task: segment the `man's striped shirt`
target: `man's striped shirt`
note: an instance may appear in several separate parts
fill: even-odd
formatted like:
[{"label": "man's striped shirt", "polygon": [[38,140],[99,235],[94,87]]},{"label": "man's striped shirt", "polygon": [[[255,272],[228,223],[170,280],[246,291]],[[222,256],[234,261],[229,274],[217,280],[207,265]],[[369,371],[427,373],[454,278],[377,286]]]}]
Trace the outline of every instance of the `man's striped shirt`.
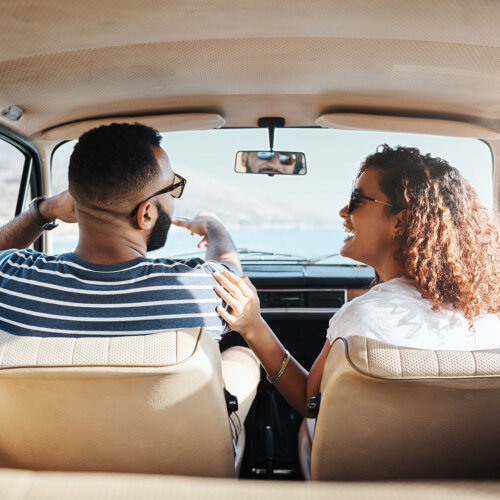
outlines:
[{"label": "man's striped shirt", "polygon": [[198,259],[179,261],[164,259],[150,259],[141,257],[128,262],[116,264],[97,264],[86,262],[72,253],[52,256],[29,250],[9,250],[0,252],[0,330],[16,335],[31,336],[88,336],[139,335],[192,327],[205,327],[218,341],[224,330],[225,324],[216,312],[216,306],[223,304],[213,288],[216,283],[211,273],[223,267],[217,262]]}]

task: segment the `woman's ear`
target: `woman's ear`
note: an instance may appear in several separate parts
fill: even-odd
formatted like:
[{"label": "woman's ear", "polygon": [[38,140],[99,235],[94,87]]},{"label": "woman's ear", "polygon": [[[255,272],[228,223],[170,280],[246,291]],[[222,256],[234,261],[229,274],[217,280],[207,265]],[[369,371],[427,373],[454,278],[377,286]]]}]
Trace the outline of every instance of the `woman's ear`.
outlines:
[{"label": "woman's ear", "polygon": [[394,224],[394,236],[398,236],[402,234],[406,225],[406,210],[404,209],[394,215],[395,219]]},{"label": "woman's ear", "polygon": [[154,211],[153,204],[149,201],[145,201],[140,204],[136,216],[136,221],[139,228],[143,230],[147,230],[151,229],[154,223],[155,217],[156,215]]}]

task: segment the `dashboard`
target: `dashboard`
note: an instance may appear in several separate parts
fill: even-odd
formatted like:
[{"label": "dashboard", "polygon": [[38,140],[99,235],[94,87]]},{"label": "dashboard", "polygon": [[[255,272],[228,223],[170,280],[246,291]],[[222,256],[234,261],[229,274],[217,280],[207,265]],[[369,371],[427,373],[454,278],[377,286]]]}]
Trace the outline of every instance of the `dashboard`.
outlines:
[{"label": "dashboard", "polygon": [[303,315],[310,318],[314,316],[320,317],[326,315],[330,317],[336,312],[348,301],[365,292],[374,277],[373,269],[363,266],[328,266],[286,265],[252,266],[243,264],[244,273],[251,279],[258,292],[263,316],[272,317],[278,319],[282,315]]}]

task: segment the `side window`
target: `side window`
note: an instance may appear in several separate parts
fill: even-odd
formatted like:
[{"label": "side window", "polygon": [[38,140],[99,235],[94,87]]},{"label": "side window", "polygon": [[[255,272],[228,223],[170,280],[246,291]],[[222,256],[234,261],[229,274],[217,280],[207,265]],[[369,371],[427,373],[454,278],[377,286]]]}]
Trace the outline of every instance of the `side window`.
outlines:
[{"label": "side window", "polygon": [[66,190],[68,187],[68,168],[70,156],[77,141],[69,141],[58,146],[53,153],[52,158],[51,170],[52,184],[52,191],[54,194]]},{"label": "side window", "polygon": [[[0,138],[0,160],[1,164],[0,173],[0,226],[13,219],[16,214],[16,210],[22,211],[30,200],[30,192],[26,192],[26,185],[23,186],[23,173],[25,165],[27,161],[24,153],[1,137]],[[29,178],[29,171],[24,175]],[[21,188],[23,192],[20,192]]]},{"label": "side window", "polygon": [[[51,168],[52,188],[52,192],[55,194],[68,189],[68,170],[69,158],[77,141],[70,141],[57,147],[52,156]],[[78,228],[77,224],[68,224],[58,220],[59,226],[52,232],[53,244],[53,250],[54,254],[62,253],[74,250],[78,240]]]}]

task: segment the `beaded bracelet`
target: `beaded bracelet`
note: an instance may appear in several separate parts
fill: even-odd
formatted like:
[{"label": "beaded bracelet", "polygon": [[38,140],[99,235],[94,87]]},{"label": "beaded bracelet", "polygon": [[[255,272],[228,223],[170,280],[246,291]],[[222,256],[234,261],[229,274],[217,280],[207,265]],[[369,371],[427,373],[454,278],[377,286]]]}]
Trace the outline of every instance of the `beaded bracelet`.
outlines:
[{"label": "beaded bracelet", "polygon": [[278,380],[281,376],[285,370],[290,360],[290,355],[289,351],[285,349],[285,355],[276,373],[271,377],[267,376],[267,380],[272,384],[273,384],[278,381]]}]

